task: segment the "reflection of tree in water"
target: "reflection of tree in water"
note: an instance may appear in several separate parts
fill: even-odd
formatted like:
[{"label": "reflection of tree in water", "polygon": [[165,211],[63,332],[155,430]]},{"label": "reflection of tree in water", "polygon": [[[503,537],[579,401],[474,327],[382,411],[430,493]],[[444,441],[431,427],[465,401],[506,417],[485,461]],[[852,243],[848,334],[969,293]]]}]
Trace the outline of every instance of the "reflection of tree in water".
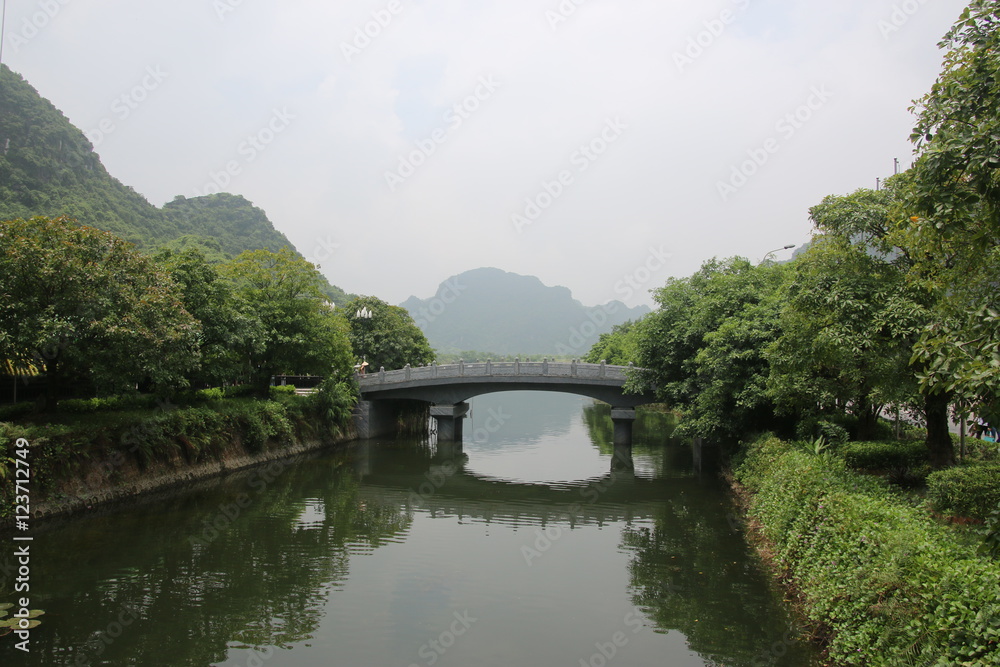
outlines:
[{"label": "reflection of tree in water", "polygon": [[690,648],[706,659],[721,665],[785,665],[799,667],[810,664],[810,649],[786,641],[788,634],[787,616],[741,539],[733,534],[727,515],[727,505],[719,487],[712,485],[701,493],[691,492],[690,488],[665,501],[652,526],[630,526],[623,529],[622,547],[633,554],[629,569],[633,601],[655,624],[658,631],[678,630],[685,635]]},{"label": "reflection of tree in water", "polygon": [[[19,653],[19,664],[80,664],[141,664],[202,665],[225,661],[228,647],[283,647],[308,639],[318,626],[329,591],[346,578],[351,553],[374,549],[407,531],[413,518],[398,508],[359,498],[359,485],[349,468],[334,460],[326,458],[284,467],[270,482],[265,481],[267,467],[228,480],[212,491],[191,494],[123,514],[79,521],[58,534],[72,550],[39,549],[34,571],[37,582],[44,582],[45,598],[35,598],[53,620],[50,632],[36,638],[26,662]],[[8,646],[0,646],[0,660],[6,661]],[[215,533],[205,527],[213,523],[223,528]],[[74,610],[96,610],[83,617]]]},{"label": "reflection of tree in water", "polygon": [[[672,413],[660,411],[657,406],[640,406],[637,412],[637,418],[633,426],[633,457],[645,457],[658,477],[672,466],[667,460],[679,456],[687,456],[687,446],[672,437],[677,419]],[[583,408],[583,419],[588,431],[591,441],[598,449],[602,455],[614,456],[613,440],[614,428],[611,418],[611,406],[605,403],[595,402]],[[663,445],[677,445],[669,449]],[[676,451],[682,448],[684,453]]]}]

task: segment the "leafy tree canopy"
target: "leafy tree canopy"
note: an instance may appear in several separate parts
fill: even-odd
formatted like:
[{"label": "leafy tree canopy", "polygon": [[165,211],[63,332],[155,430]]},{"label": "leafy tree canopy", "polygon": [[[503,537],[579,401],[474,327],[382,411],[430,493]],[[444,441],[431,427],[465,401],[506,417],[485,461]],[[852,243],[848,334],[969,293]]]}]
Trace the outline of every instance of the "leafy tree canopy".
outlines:
[{"label": "leafy tree canopy", "polygon": [[923,365],[921,381],[926,390],[954,393],[966,412],[973,405],[979,413],[996,412],[1000,398],[1000,279],[1000,117],[1000,4],[994,0],[973,0],[939,46],[947,50],[941,74],[929,93],[914,106],[918,119],[911,138],[918,154],[901,229],[916,258],[915,274],[940,296],[938,320],[928,325],[915,349],[914,360]]},{"label": "leafy tree canopy", "polygon": [[418,328],[409,313],[402,307],[390,305],[375,297],[363,296],[350,301],[344,308],[350,327],[350,336],[356,363],[367,361],[373,371],[383,367],[388,370],[402,368],[406,365],[417,366],[430,364],[435,358],[434,353],[422,331]]},{"label": "leafy tree canopy", "polygon": [[62,381],[71,376],[89,378],[98,388],[110,392],[132,388],[139,384],[162,389],[184,385],[184,375],[197,365],[198,322],[182,307],[175,284],[152,260],[136,251],[133,246],[109,233],[76,224],[65,218],[38,218],[0,222],[0,357],[22,364],[33,363],[48,374],[50,407],[55,402]]},{"label": "leafy tree canopy", "polygon": [[246,251],[232,261],[221,266],[220,273],[235,283],[237,296],[249,305],[261,324],[262,339],[249,342],[243,351],[260,384],[268,383],[271,376],[279,374],[348,376],[351,371],[351,354],[347,323],[335,310],[322,291],[323,278],[314,265],[297,256],[293,251],[284,248],[277,252],[265,250]]}]

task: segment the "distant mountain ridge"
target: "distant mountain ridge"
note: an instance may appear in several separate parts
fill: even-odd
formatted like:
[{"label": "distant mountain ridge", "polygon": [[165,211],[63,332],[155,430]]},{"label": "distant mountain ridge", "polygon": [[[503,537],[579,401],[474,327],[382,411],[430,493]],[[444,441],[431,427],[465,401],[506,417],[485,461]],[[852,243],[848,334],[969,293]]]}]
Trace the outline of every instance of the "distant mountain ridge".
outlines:
[{"label": "distant mountain ridge", "polygon": [[651,310],[646,306],[630,307],[617,300],[589,308],[575,299],[567,287],[544,285],[538,277],[520,275],[495,268],[479,268],[451,277],[440,285],[435,296],[427,299],[412,296],[400,305],[409,312],[435,349],[444,354],[472,350],[507,355],[550,355],[564,357],[582,357],[603,333],[610,332],[613,326],[642,317]]},{"label": "distant mountain ridge", "polygon": [[[108,173],[89,139],[22,77],[4,65],[0,65],[0,220],[46,216],[68,215],[83,224],[114,233],[148,252],[160,246],[203,248],[214,258],[236,256],[244,250],[294,248],[288,238],[276,229],[263,211],[241,196],[225,193],[193,198],[178,197],[159,208]],[[330,286],[325,291],[338,304],[348,297],[338,288]]]}]

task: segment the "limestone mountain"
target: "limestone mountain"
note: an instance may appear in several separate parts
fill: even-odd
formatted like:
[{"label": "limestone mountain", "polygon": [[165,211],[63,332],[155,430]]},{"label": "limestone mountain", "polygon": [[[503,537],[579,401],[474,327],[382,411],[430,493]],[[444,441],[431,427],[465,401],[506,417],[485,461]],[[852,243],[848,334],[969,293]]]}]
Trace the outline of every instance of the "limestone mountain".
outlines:
[{"label": "limestone mountain", "polygon": [[650,309],[644,306],[630,308],[618,300],[589,308],[575,299],[566,287],[544,285],[538,278],[511,273],[495,268],[479,268],[450,278],[441,284],[435,296],[425,300],[413,296],[400,305],[408,310],[435,349],[442,353],[454,353],[469,349],[502,355],[549,355],[582,358],[602,333],[610,332],[613,326],[642,317]]},{"label": "limestone mountain", "polygon": [[[22,77],[4,65],[0,65],[0,220],[66,215],[85,225],[112,232],[148,252],[162,246],[177,247],[199,246],[211,257],[221,259],[234,256],[245,250],[294,248],[287,237],[276,229],[265,213],[241,196],[225,193],[193,198],[178,197],[161,208],[155,207],[143,196],[108,173],[89,139]],[[338,288],[331,286],[326,291],[335,302],[346,302],[347,296]]]}]

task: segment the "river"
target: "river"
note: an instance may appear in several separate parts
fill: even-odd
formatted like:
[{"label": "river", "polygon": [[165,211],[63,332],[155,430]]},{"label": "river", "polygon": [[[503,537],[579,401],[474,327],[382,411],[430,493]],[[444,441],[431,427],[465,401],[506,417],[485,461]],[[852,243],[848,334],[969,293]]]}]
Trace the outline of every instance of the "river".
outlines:
[{"label": "river", "polygon": [[[32,607],[45,610],[26,654],[15,650],[13,636],[0,638],[0,665],[206,665],[256,667],[612,666],[806,666],[818,664],[813,648],[794,639],[787,610],[743,540],[718,475],[706,461],[695,461],[690,447],[671,441],[667,415],[648,415],[637,425],[632,470],[613,472],[609,408],[572,395],[512,391],[473,399],[463,447],[434,444],[433,438],[363,441],[321,454],[200,483],[191,489],[40,529],[32,545]],[[13,577],[0,578],[0,601],[14,601]]]}]

